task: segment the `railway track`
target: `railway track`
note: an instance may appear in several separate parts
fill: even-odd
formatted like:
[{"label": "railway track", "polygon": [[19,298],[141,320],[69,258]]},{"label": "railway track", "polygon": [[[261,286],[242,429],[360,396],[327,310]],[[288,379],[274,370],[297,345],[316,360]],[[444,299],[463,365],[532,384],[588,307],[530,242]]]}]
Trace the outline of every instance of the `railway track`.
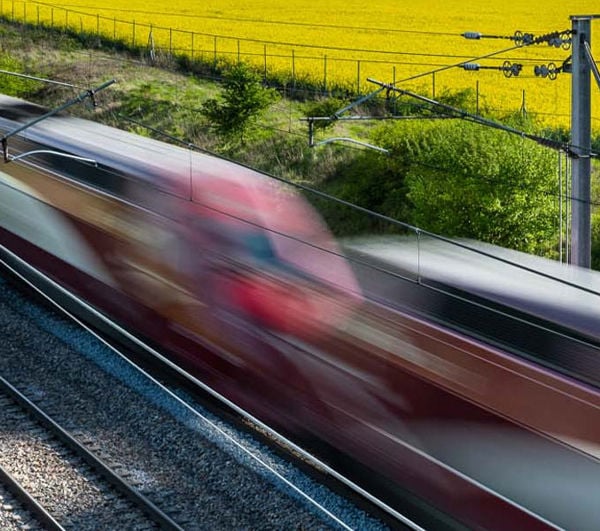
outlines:
[{"label": "railway track", "polygon": [[43,526],[51,529],[80,528],[94,522],[108,528],[125,528],[133,526],[139,530],[160,528],[175,530],[182,529],[177,523],[159,509],[146,497],[122,479],[120,475],[102,461],[91,449],[86,447],[4,378],[0,377],[0,423],[5,431],[19,433],[19,437],[0,437],[0,477],[3,482]]},{"label": "railway track", "polygon": [[[149,511],[129,502],[114,514],[137,514],[129,522],[139,522],[140,529],[159,527],[193,529],[206,526],[214,529],[278,527],[291,528],[384,529],[385,525],[306,476],[248,436],[240,442],[232,429],[207,412],[199,413],[93,339],[73,332],[73,324],[60,315],[51,315],[33,304],[0,280],[0,328],[8,339],[0,360],[0,374],[7,375],[55,417],[81,442],[92,447],[103,461],[143,495],[165,515],[165,520],[149,516]],[[60,477],[61,491],[69,491],[64,482],[67,475],[54,468],[46,474]],[[31,335],[31,327],[42,328],[41,332]],[[83,482],[88,486],[101,479],[90,479]],[[110,524],[102,528],[132,528]],[[11,459],[23,466],[23,459]],[[81,511],[64,511],[78,515]],[[75,525],[79,529],[86,529],[85,525]]]}]

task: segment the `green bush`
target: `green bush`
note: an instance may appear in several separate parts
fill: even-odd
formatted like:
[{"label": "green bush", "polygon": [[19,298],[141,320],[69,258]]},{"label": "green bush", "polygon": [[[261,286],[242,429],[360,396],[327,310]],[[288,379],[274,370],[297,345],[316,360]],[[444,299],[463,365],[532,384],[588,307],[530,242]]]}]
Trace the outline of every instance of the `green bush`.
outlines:
[{"label": "green bush", "polygon": [[[320,184],[320,190],[348,202],[372,211],[380,213],[401,221],[406,221],[408,214],[406,194],[402,173],[397,171],[393,160],[375,151],[362,151],[361,153],[339,163],[334,176]],[[325,200],[317,200],[314,204],[322,214],[335,234],[345,236],[366,233],[388,232],[393,226],[358,210]]]},{"label": "green bush", "polygon": [[223,84],[223,93],[217,97],[205,101],[201,109],[202,114],[215,126],[218,133],[226,137],[239,136],[241,139],[253,123],[257,121],[263,111],[276,100],[278,96],[276,90],[263,88],[260,76],[242,63],[232,67],[225,77]]},{"label": "green bush", "polygon": [[592,215],[591,224],[591,229],[592,233],[591,238],[591,267],[592,269],[600,271],[600,210]]},{"label": "green bush", "polygon": [[472,238],[532,253],[551,254],[556,244],[556,155],[551,150],[543,148],[531,141],[479,125],[456,120],[445,120],[425,123],[398,124],[379,129],[377,144],[388,146],[404,171],[405,184],[411,205],[410,222],[422,228],[452,237]]}]

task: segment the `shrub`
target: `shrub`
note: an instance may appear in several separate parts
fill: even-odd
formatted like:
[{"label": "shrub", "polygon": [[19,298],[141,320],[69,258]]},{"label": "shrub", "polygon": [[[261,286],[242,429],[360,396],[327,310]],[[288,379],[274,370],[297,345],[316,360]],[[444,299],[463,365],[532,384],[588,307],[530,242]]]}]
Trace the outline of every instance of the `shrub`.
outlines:
[{"label": "shrub", "polygon": [[[0,74],[0,92],[7,95],[18,97],[24,97],[37,88],[39,84],[32,80],[7,74]],[[23,73],[25,69],[24,65],[18,60],[5,52],[0,52],[0,69],[11,72],[19,73]]]},{"label": "shrub", "polygon": [[224,79],[222,95],[204,102],[201,109],[202,114],[212,123],[216,126],[218,133],[226,137],[238,135],[241,139],[245,133],[267,107],[277,99],[277,92],[263,87],[259,75],[242,63],[231,68]]},{"label": "shrub", "polygon": [[[452,237],[472,238],[532,253],[555,254],[557,214],[555,201],[556,157],[554,153],[528,140],[479,125],[456,120],[444,120],[432,122],[397,123],[380,127],[375,134],[375,144],[389,147],[391,154],[390,166],[394,174],[395,188],[405,187],[410,209],[408,220],[421,228]],[[382,214],[393,211],[394,207],[386,196],[387,204]]]}]

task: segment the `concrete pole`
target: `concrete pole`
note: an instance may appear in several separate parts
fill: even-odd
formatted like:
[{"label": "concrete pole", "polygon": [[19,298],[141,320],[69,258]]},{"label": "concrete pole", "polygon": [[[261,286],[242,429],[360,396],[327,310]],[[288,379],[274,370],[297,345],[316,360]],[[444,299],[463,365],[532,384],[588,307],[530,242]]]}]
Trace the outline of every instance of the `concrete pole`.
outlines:
[{"label": "concrete pole", "polygon": [[572,52],[572,91],[571,114],[571,141],[574,153],[572,161],[572,192],[571,263],[581,267],[590,268],[591,262],[591,213],[590,204],[591,192],[590,185],[591,163],[590,157],[591,149],[591,68],[586,54],[585,43],[591,43],[591,18],[596,18],[589,16],[572,16],[573,41]]}]

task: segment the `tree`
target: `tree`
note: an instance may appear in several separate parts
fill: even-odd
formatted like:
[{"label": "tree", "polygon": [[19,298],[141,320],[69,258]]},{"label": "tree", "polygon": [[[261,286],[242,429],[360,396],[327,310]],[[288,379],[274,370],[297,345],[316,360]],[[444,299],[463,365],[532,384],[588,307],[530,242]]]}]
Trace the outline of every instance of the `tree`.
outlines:
[{"label": "tree", "polygon": [[456,120],[396,124],[380,129],[376,143],[390,148],[398,168],[403,168],[407,196],[411,204],[410,222],[424,229],[447,236],[472,238],[527,252],[549,255],[555,253],[557,220],[556,197],[556,155],[551,151],[525,139],[479,125]]},{"label": "tree", "polygon": [[260,77],[245,65],[241,63],[231,68],[225,78],[222,95],[208,100],[202,106],[201,111],[204,116],[216,126],[218,132],[224,136],[239,135],[241,139],[245,133],[267,107],[276,100],[278,96],[276,90],[263,88]]}]

